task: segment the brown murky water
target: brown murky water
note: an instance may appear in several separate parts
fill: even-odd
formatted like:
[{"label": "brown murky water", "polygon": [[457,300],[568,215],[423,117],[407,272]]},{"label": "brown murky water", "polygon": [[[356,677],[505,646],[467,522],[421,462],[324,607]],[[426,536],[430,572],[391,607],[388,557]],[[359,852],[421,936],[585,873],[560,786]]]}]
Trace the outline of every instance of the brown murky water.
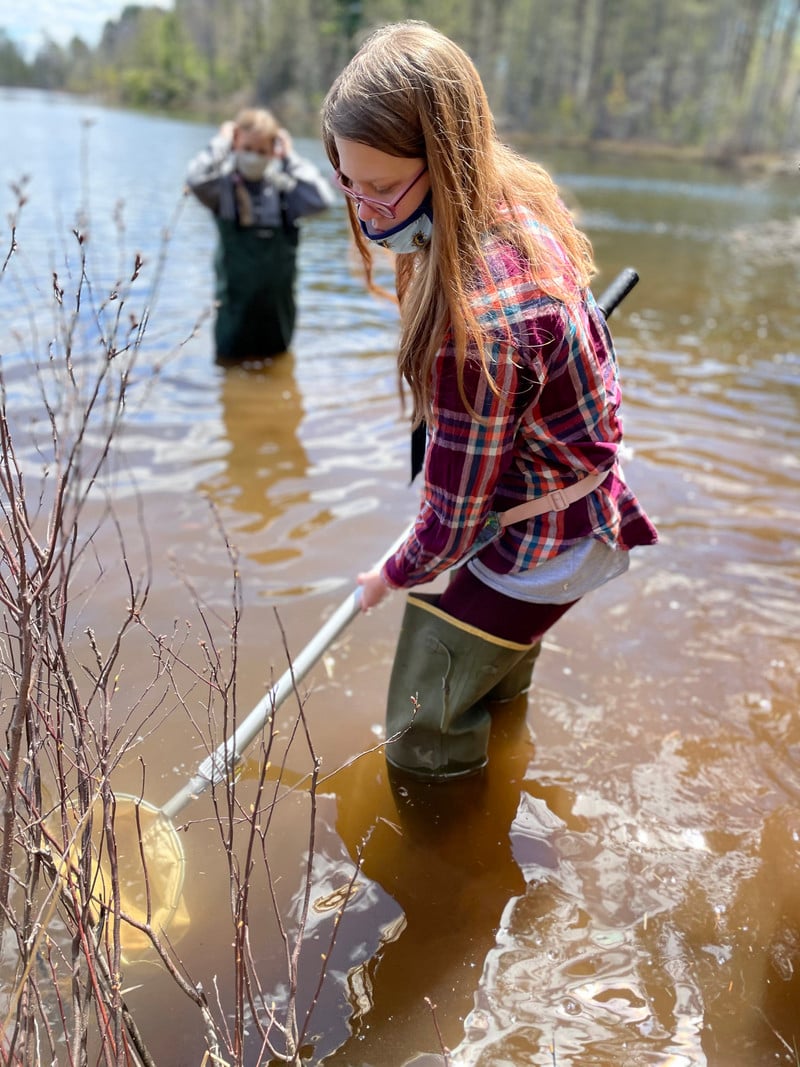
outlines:
[{"label": "brown murky water", "polygon": [[[278,714],[286,789],[267,833],[275,899],[290,938],[296,926],[313,823],[315,830],[311,911],[300,965],[299,1012],[316,998],[306,1042],[310,1061],[346,1067],[433,1063],[444,1042],[457,1065],[701,1065],[745,1067],[796,1062],[800,1035],[800,731],[798,723],[798,406],[800,399],[800,224],[797,177],[744,180],[706,168],[555,155],[544,159],[581,210],[601,268],[597,291],[625,265],[635,265],[643,280],[612,321],[620,355],[630,480],[662,533],[659,547],[636,551],[630,573],[580,602],[554,629],[537,666],[530,700],[498,716],[488,774],[452,789],[397,791],[384,772],[380,743],[385,690],[403,598],[353,622],[301,686],[309,733],[322,778],[313,811],[303,779],[313,765],[308,745],[290,733],[298,708],[290,699]],[[416,490],[408,485],[407,440],[393,388],[394,311],[366,297],[347,267],[346,232],[339,210],[305,228],[300,328],[292,355],[269,367],[223,371],[212,366],[208,323],[176,351],[148,392],[138,380],[117,463],[116,504],[134,561],[144,557],[136,515],[141,504],[154,567],[147,622],[159,634],[192,620],[184,657],[198,662],[198,599],[226,662],[232,569],[214,513],[235,549],[244,605],[238,641],[237,713],[244,716],[287,665],[281,629],[294,656],[351,590],[355,573],[379,557],[413,515]],[[17,295],[45,293],[65,221],[78,203],[77,125],[86,108],[19,95],[2,98],[0,107],[27,136],[3,178],[34,174],[28,243],[0,290],[4,364],[22,418],[36,415],[36,398],[8,323],[25,332]],[[205,128],[96,110],[92,135],[91,203],[96,234],[154,256],[188,157],[207,135]],[[188,926],[177,948],[190,974],[231,1012],[231,877],[207,795],[183,812]],[[200,210],[188,204],[175,225],[146,340],[142,375],[184,338],[210,296],[211,226]],[[118,774],[118,789],[138,792],[145,760],[147,798],[160,805],[180,787],[206,753],[207,713],[197,688],[180,707],[151,721]],[[199,1064],[205,1048],[199,1014],[151,960],[131,963],[124,977],[129,1002],[159,1065]],[[251,899],[251,944],[267,1004],[286,1002],[286,953],[262,869]],[[119,715],[127,715],[153,672],[147,644],[133,640],[126,651]],[[127,591],[109,572],[84,607],[80,625],[110,626]],[[244,810],[255,800],[258,748],[236,784]],[[109,221],[115,198],[124,198],[127,224],[123,239]],[[252,1025],[246,1063],[269,1062]],[[54,151],[72,185],[52,192]],[[121,141],[137,149],[124,176],[120,170]],[[352,892],[331,949],[337,907]]]}]

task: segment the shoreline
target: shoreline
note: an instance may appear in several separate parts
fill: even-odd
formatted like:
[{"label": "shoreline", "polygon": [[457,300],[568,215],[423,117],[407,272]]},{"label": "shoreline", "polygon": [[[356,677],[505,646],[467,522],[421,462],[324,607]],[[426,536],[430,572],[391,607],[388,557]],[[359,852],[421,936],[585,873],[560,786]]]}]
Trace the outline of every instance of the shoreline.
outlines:
[{"label": "shoreline", "polygon": [[[706,165],[728,172],[773,177],[794,175],[800,177],[800,145],[785,153],[756,153],[734,156],[729,153],[712,152],[701,146],[678,145],[639,139],[623,140],[543,133],[526,129],[516,129],[498,124],[498,137],[520,151],[539,153],[542,149],[582,151],[588,153],[666,160]],[[280,121],[297,137],[319,137],[319,132],[315,113],[300,105],[291,93],[266,105],[241,93],[222,101],[203,101],[188,109],[166,109],[151,107],[135,107],[95,92],[81,93],[21,86],[2,85],[0,92],[53,92],[89,102],[98,106],[197,123],[219,124],[245,106],[269,107]]]}]

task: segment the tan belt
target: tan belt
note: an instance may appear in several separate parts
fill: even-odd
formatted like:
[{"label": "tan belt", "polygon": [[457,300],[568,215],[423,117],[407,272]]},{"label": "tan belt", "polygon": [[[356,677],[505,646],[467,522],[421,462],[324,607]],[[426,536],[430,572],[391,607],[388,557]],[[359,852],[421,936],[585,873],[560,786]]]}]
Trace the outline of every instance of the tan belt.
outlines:
[{"label": "tan belt", "polygon": [[555,491],[511,508],[498,515],[500,526],[504,527],[549,511],[562,511],[571,504],[587,496],[601,485],[610,473],[610,469],[583,478],[564,489]]}]

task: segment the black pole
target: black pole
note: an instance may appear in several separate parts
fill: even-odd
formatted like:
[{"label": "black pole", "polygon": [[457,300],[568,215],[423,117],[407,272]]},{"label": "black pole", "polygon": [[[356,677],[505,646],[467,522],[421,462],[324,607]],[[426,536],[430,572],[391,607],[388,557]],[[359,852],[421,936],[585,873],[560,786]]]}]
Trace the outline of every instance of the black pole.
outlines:
[{"label": "black pole", "polygon": [[615,309],[639,281],[639,275],[635,269],[629,267],[622,270],[597,300],[597,306],[607,320]]}]

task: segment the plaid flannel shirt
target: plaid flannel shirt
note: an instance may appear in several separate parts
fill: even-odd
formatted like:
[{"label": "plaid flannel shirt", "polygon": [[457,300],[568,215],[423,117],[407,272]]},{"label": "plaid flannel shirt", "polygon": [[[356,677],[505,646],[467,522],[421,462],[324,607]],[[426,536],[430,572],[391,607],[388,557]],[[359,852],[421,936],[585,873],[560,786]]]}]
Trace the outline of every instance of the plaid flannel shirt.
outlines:
[{"label": "plaid flannel shirt", "polygon": [[[615,352],[604,319],[589,292],[577,293],[567,304],[547,296],[537,285],[524,258],[508,244],[492,239],[486,248],[491,280],[475,288],[472,297],[480,325],[488,331],[484,355],[499,393],[490,388],[474,350],[467,362],[464,379],[465,394],[482,420],[475,420],[459,395],[453,340],[447,336],[434,366],[434,399],[424,466],[424,495],[410,537],[382,569],[391,586],[408,587],[427,582],[459,562],[469,550],[491,510],[499,511],[568,486],[584,476],[607,470],[611,472],[600,488],[562,511],[547,513],[509,527],[477,557],[498,574],[525,572],[589,535],[622,550],[657,542],[657,532],[624,480],[617,460],[623,433],[618,409],[621,401]],[[530,218],[553,263],[564,263],[564,253],[553,237]]]}]

